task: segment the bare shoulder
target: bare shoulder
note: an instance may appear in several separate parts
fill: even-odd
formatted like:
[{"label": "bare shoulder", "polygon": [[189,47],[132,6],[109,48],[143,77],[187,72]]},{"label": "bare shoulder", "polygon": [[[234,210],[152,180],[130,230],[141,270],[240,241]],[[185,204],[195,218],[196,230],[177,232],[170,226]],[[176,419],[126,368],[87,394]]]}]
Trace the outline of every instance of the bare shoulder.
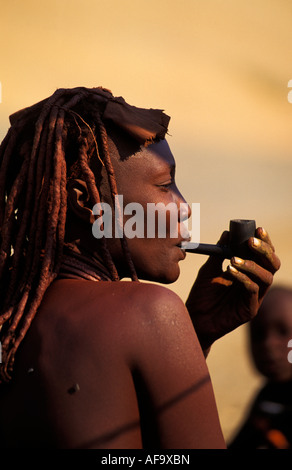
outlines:
[{"label": "bare shoulder", "polygon": [[[152,343],[168,338],[169,346],[173,347],[188,334],[197,339],[185,305],[178,295],[170,289],[161,285],[129,281],[113,282],[92,282],[68,280],[56,282],[49,290],[44,300],[39,313],[36,327],[38,332],[47,343],[50,339],[55,342],[54,348],[73,342],[76,346],[75,351],[79,344],[84,353],[88,347],[88,354],[100,354],[102,349],[114,343],[117,354],[130,355],[139,355],[139,350],[146,351],[152,348]],[[72,350],[67,346],[68,351]]]},{"label": "bare shoulder", "polygon": [[172,331],[178,339],[180,330],[187,331],[192,335],[196,335],[195,334],[188,312],[182,299],[173,291],[165,286],[147,283],[140,283],[140,285],[128,286],[131,292],[129,308],[130,316],[130,321],[134,322],[139,331],[142,325],[142,335],[148,332],[151,333],[151,337],[159,335],[169,335]]},{"label": "bare shoulder", "polygon": [[129,311],[138,312],[142,315],[147,315],[147,316],[163,314],[167,313],[169,316],[171,313],[180,314],[178,313],[186,314],[187,312],[186,308],[181,298],[172,290],[162,285],[149,283],[123,282],[118,287],[115,292],[118,296],[120,295]]},{"label": "bare shoulder", "polygon": [[187,365],[187,358],[196,355],[196,359],[204,360],[187,310],[179,296],[166,287],[154,284],[128,281],[115,282],[93,282],[69,280],[55,282],[49,289],[29,333],[27,355],[37,356],[39,361],[38,367],[49,376],[59,373],[59,381],[65,381],[67,375],[78,370],[80,375],[85,371],[92,370],[90,376],[102,375],[106,369],[107,373],[116,376],[126,370],[140,370],[145,377],[153,376],[154,366],[160,365],[157,375],[161,374],[164,368],[179,361],[183,362]]},{"label": "bare shoulder", "polygon": [[110,321],[115,320],[115,321],[132,322],[134,317],[146,317],[161,316],[163,319],[167,313],[168,316],[181,314],[188,316],[186,308],[180,297],[170,289],[161,285],[147,283],[127,281],[115,282],[102,282],[98,283],[94,282],[74,281],[67,280],[56,283],[51,287],[44,300],[42,305],[41,310],[45,311],[50,310],[50,322],[54,318],[58,319],[67,317],[69,323],[78,324],[77,318],[81,318],[84,325],[89,321],[93,324],[98,323],[106,318]]}]

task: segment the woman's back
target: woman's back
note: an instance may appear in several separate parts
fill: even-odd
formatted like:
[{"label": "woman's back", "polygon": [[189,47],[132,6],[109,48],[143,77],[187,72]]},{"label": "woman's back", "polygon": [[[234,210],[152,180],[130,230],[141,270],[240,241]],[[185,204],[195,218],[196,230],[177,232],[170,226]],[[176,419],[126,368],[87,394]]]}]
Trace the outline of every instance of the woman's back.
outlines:
[{"label": "woman's back", "polygon": [[0,405],[3,447],[92,448],[140,448],[149,446],[166,448],[225,447],[219,424],[207,367],[187,312],[181,300],[171,291],[163,287],[143,283],[123,282],[96,282],[72,280],[58,280],[47,291],[34,323],[23,343],[15,369],[15,378],[11,384],[2,387]]}]

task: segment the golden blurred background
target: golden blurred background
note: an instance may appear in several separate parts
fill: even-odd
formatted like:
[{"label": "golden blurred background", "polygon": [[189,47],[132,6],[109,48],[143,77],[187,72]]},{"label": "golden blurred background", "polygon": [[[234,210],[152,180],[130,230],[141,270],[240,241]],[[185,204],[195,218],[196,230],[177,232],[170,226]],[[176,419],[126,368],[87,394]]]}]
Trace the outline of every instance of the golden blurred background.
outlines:
[{"label": "golden blurred background", "polygon": [[[0,78],[2,93],[0,107],[0,140],[8,130],[8,115],[50,95],[59,87],[87,86],[92,87],[102,85],[135,106],[161,108],[172,117],[168,140],[177,161],[177,179],[180,189],[189,202],[201,202],[201,242],[215,243],[232,218],[253,218],[270,233],[282,262],[282,267],[275,279],[276,283],[292,284],[292,255],[290,246],[292,230],[292,179],[291,142],[292,105],[288,100],[288,83],[292,78],[291,48],[292,44],[292,0],[249,0],[245,2],[230,0],[42,0],[12,0],[1,2],[0,19]],[[242,327],[214,344],[208,359],[224,435],[228,441],[240,422],[261,379],[254,370],[248,355],[246,327]],[[181,267],[181,278],[171,287],[185,300],[199,267],[207,259],[200,255],[189,255]]]}]

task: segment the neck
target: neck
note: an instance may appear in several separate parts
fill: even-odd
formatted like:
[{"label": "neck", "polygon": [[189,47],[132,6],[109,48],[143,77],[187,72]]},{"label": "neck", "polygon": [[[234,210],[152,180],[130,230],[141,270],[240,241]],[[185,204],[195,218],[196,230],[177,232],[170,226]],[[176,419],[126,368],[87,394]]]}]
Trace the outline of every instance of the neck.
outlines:
[{"label": "neck", "polygon": [[111,275],[100,257],[96,253],[88,252],[83,247],[82,249],[74,244],[67,243],[64,247],[62,261],[58,277],[60,278],[81,279],[96,281],[112,281]]}]

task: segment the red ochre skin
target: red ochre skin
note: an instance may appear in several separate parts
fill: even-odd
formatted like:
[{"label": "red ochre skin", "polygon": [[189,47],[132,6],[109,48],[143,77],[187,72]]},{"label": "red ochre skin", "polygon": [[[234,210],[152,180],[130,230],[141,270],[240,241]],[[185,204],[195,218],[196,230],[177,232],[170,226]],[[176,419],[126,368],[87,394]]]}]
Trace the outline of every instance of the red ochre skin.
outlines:
[{"label": "red ochre skin", "polygon": [[[165,287],[136,281],[100,282],[66,279],[57,280],[48,288],[37,315],[19,349],[13,381],[0,387],[0,410],[2,433],[2,447],[19,448],[160,448],[164,449],[225,448],[211,383],[202,348],[208,349],[213,341],[255,315],[262,296],[277,268],[277,258],[266,235],[258,231],[259,245],[251,246],[265,261],[265,268],[246,262],[240,264],[233,260],[238,269],[223,273],[219,261],[210,259],[200,272],[187,303],[188,309],[177,295]],[[124,196],[125,203],[135,201],[142,204],[149,202],[185,202],[174,182],[174,160],[165,140],[150,146],[128,160],[114,163],[120,193]],[[183,259],[182,251],[177,245],[181,239],[129,239],[129,248],[139,278],[166,283],[175,281],[179,274],[179,261]],[[112,239],[108,246],[122,279],[128,274],[118,240]],[[98,257],[94,239],[85,229],[76,239],[80,250],[84,247]],[[85,220],[85,209],[76,199],[76,217],[80,211]],[[129,185],[129,181],[139,181],[139,185]],[[242,295],[238,297],[239,283]],[[234,298],[239,299],[235,309]],[[78,232],[76,225],[71,232]]]},{"label": "red ochre skin", "polygon": [[95,448],[142,448],[142,438],[145,445],[164,448],[220,448],[225,446],[221,432],[211,384],[205,360],[187,311],[182,301],[175,294],[165,287],[129,281],[113,283],[70,280],[59,280],[52,285],[47,292],[41,309],[24,342],[21,352],[15,379],[9,387],[9,393],[3,393],[1,399],[1,414],[6,426],[5,439],[7,444],[28,447]]}]

